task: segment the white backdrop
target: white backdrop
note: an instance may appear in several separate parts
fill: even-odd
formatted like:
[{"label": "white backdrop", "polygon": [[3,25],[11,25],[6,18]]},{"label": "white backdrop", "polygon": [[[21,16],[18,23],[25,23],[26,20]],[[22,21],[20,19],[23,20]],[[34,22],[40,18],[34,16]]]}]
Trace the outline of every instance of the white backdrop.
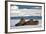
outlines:
[{"label": "white backdrop", "polygon": [[[5,0],[0,0],[0,34],[4,34],[4,31],[5,31],[5,26],[4,25],[5,25]],[[46,34],[46,31],[45,32],[28,32],[28,33],[18,33],[18,34]],[[46,0],[23,0],[23,1],[31,1],[31,2],[43,2],[46,3]],[[46,8],[45,11],[46,11]],[[18,0],[17,0],[18,1]],[[21,1],[21,0],[20,0]],[[46,5],[46,4],[45,5]],[[46,7],[46,6],[45,6]],[[45,15],[46,16],[46,15]],[[14,34],[15,34],[15,33]],[[17,34],[17,33],[16,34]]]}]

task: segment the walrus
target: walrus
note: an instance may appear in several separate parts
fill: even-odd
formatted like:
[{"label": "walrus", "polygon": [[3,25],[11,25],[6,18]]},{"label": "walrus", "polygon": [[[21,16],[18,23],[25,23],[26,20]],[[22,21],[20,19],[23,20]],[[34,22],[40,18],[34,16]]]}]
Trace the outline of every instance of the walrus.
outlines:
[{"label": "walrus", "polygon": [[16,24],[15,25],[15,26],[19,26],[30,25],[37,25],[38,23],[38,21],[33,21],[33,19],[28,20],[30,21],[25,21],[25,19],[23,18],[21,18],[20,22]]},{"label": "walrus", "polygon": [[25,19],[23,17],[21,18],[19,23],[15,24],[15,26],[21,26],[25,23]]},{"label": "walrus", "polygon": [[23,25],[37,25],[38,23],[38,21],[33,21],[33,19],[30,19],[30,20],[24,23]]}]

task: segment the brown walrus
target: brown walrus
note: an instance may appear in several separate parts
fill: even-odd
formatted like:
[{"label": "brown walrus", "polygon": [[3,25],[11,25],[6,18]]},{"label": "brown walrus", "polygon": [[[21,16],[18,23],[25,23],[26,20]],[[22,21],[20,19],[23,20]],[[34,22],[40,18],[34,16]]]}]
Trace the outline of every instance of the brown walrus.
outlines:
[{"label": "brown walrus", "polygon": [[30,21],[25,21],[25,19],[23,18],[21,18],[20,22],[16,24],[15,25],[15,26],[19,26],[28,25],[37,25],[38,23],[38,21],[33,21],[33,19],[28,20]]}]

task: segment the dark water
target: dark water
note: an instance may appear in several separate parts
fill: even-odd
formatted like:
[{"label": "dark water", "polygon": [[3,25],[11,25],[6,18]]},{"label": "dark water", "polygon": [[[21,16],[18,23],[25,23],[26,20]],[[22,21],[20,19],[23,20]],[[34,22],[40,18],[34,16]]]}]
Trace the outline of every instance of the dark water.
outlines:
[{"label": "dark water", "polygon": [[[22,18],[29,19],[42,19],[42,16],[25,16]],[[19,16],[15,17],[10,17],[11,21],[13,19],[19,19],[23,16]]]},{"label": "dark water", "polygon": [[[15,5],[19,7],[19,9],[25,9],[23,8],[30,9],[41,9],[43,7],[41,6],[36,6],[24,5]],[[35,8],[35,7],[39,7],[40,8]]]}]

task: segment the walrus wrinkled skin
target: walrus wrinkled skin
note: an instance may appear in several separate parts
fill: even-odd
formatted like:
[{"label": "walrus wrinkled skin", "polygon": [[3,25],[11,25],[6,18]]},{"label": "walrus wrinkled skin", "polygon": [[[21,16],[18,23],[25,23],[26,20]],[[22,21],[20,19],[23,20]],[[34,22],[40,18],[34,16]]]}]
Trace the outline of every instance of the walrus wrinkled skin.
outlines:
[{"label": "walrus wrinkled skin", "polygon": [[16,24],[15,25],[15,26],[19,26],[30,25],[37,25],[38,23],[38,21],[33,21],[33,19],[28,20],[30,21],[25,21],[25,19],[23,18],[21,18],[20,22]]}]

